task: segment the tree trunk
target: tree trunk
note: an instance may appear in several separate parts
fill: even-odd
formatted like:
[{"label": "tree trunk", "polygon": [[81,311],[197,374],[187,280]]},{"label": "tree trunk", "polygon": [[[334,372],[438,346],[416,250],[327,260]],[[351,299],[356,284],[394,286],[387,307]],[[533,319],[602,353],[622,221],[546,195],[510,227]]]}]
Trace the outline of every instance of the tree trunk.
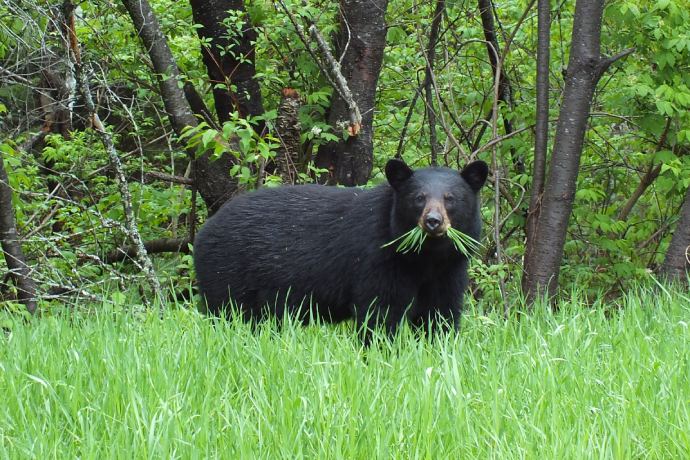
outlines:
[{"label": "tree trunk", "polygon": [[4,167],[4,159],[0,150],[0,240],[4,254],[5,260],[12,277],[15,281],[18,293],[18,300],[25,305],[29,313],[33,314],[37,309],[36,286],[30,275],[30,269],[27,264],[19,241],[12,201],[12,191],[9,185],[7,172]]},{"label": "tree trunk", "polygon": [[[524,260],[524,274],[531,273],[535,271],[533,252],[535,241],[537,223],[539,218],[546,171],[546,160],[548,144],[549,88],[550,34],[550,0],[538,0],[538,32],[536,82],[536,111],[535,144],[533,167],[532,183],[529,208],[525,227],[526,239],[526,244]],[[523,292],[527,292],[528,277],[523,275],[522,282]]]},{"label": "tree trunk", "polygon": [[531,255],[535,259],[524,272],[527,298],[531,300],[544,293],[554,297],[558,288],[558,279],[568,224],[572,209],[581,154],[592,100],[596,84],[611,63],[632,51],[632,49],[611,58],[603,58],[600,53],[600,39],[604,0],[577,0],[576,4],[570,54],[562,103],[556,130],[553,152],[545,187]]},{"label": "tree trunk", "polygon": [[683,281],[687,281],[687,276],[690,272],[690,187],[688,187],[680,213],[680,217],[660,271],[668,280]]},{"label": "tree trunk", "polygon": [[[172,53],[162,32],[159,24],[147,0],[122,0],[145,47],[152,61],[159,85],[166,112],[177,135],[181,135],[185,127],[194,127],[198,124],[185,97],[183,90],[178,84],[180,78],[180,74]],[[232,165],[232,158],[229,154],[225,154],[211,163],[207,154],[195,159],[195,184],[211,213],[215,212],[220,206],[232,196],[236,189],[236,183],[229,176],[229,170]],[[189,151],[190,157],[195,158],[195,152]]]},{"label": "tree trunk", "polygon": [[[357,135],[351,136],[344,140],[323,145],[318,151],[315,163],[319,167],[328,169],[330,174],[328,182],[351,186],[365,184],[369,178],[373,165],[373,116],[377,83],[382,64],[386,35],[385,14],[388,0],[340,0],[340,26],[336,42],[337,55],[342,54],[341,69],[362,115],[361,129]],[[343,131],[342,126],[347,124],[350,118],[349,106],[337,91],[333,92],[328,120],[337,135]]]},{"label": "tree trunk", "polygon": [[[217,116],[221,123],[230,120],[229,113],[235,110],[243,117],[260,115],[264,113],[259,85],[255,78],[255,44],[257,37],[256,31],[251,25],[242,0],[190,0],[194,21],[202,26],[196,30],[203,43],[202,48],[202,56],[211,82]],[[236,12],[243,15],[242,31],[230,30],[222,22],[231,17],[230,11]],[[263,121],[257,129],[260,133],[264,127]]]},{"label": "tree trunk", "polygon": [[276,152],[275,161],[276,169],[275,174],[281,177],[283,184],[296,184],[300,170],[298,165],[301,147],[300,135],[301,131],[301,125],[299,119],[299,111],[301,104],[299,93],[295,90],[291,88],[283,88],[282,95],[275,124],[275,135],[278,139],[280,144]]}]

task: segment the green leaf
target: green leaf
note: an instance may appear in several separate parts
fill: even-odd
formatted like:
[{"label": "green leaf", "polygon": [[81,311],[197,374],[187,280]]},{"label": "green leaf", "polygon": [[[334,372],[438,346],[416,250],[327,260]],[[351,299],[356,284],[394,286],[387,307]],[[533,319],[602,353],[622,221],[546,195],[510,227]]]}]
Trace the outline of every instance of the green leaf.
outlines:
[{"label": "green leaf", "polygon": [[658,0],[655,6],[655,9],[658,10],[665,10],[668,6],[670,2],[670,0]]},{"label": "green leaf", "polygon": [[202,138],[202,143],[203,147],[207,148],[212,144],[210,143],[215,142],[215,137],[218,133],[215,129],[211,129],[209,128],[203,133]]},{"label": "green leaf", "polygon": [[672,151],[668,150],[662,150],[660,151],[655,153],[653,159],[655,163],[664,163],[672,161],[677,159],[676,155],[674,155]]}]

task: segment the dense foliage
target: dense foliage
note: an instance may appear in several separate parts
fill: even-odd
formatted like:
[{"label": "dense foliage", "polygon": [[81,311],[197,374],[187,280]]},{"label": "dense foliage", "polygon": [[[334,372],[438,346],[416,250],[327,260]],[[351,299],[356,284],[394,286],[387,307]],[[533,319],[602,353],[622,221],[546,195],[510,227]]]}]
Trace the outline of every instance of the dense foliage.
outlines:
[{"label": "dense foliage", "polygon": [[[634,46],[636,52],[613,66],[597,88],[565,251],[562,286],[582,285],[590,294],[623,292],[634,282],[644,279],[661,263],[685,191],[690,184],[689,126],[690,90],[690,4],[685,0],[638,1],[616,0],[606,6],[602,43],[609,56]],[[123,226],[122,205],[103,146],[76,110],[70,132],[50,134],[38,150],[21,148],[39,132],[46,105],[38,101],[49,88],[46,72],[62,75],[68,72],[60,30],[60,4],[35,0],[0,3],[0,114],[1,148],[15,194],[15,213],[28,258],[41,285],[57,294],[69,290],[100,298],[103,287],[124,286],[139,273],[135,266],[107,264],[109,252],[129,244]],[[76,30],[84,67],[98,101],[99,113],[113,135],[129,176],[140,231],[145,239],[182,237],[189,233],[193,193],[183,186],[142,180],[150,170],[188,177],[190,173],[184,145],[220,152],[237,139],[236,164],[229,173],[237,178],[241,188],[276,185],[281,179],[263,168],[280,144],[270,135],[262,136],[254,130],[257,122],[236,116],[222,126],[201,125],[180,141],[171,134],[148,58],[124,9],[118,2],[81,2],[76,10]],[[524,250],[524,229],[532,160],[535,90],[536,13],[518,23],[529,3],[521,0],[494,3],[501,48],[515,34],[504,64],[511,86],[511,98],[498,113],[498,136],[503,136],[504,119],[512,122],[513,134],[494,145],[501,171],[500,209],[495,209],[491,188],[486,192],[484,249],[473,265],[474,293],[496,301],[499,278],[517,289]],[[493,101],[493,75],[475,2],[447,2],[436,53],[435,82],[442,164],[459,168],[472,157],[492,160],[490,114]],[[387,43],[375,114],[375,165],[371,183],[381,182],[384,162],[396,154],[403,131],[402,156],[413,167],[430,164],[429,137],[423,99],[415,97],[424,77],[424,51],[434,4],[404,0],[389,8]],[[332,89],[281,9],[271,1],[247,2],[247,13],[258,32],[256,67],[266,110],[260,121],[273,125],[282,87],[293,87],[303,96],[300,114],[303,146],[300,182],[313,180],[317,174],[310,162],[320,144],[346,135],[325,123]],[[151,1],[185,80],[198,89],[212,108],[209,84],[188,2]],[[551,61],[551,119],[556,119],[569,47],[574,1],[553,5]],[[310,1],[307,6],[287,3],[298,14],[313,21],[327,38],[337,27],[337,6],[334,2]],[[156,265],[165,285],[187,286],[190,276],[188,255],[155,255]],[[499,213],[501,243],[507,258],[500,266],[494,258],[493,215]],[[628,203],[648,172],[656,172],[637,200]],[[227,20],[228,34],[237,33],[242,17]],[[197,198],[198,215],[191,214],[196,224],[203,222],[203,203]]]}]

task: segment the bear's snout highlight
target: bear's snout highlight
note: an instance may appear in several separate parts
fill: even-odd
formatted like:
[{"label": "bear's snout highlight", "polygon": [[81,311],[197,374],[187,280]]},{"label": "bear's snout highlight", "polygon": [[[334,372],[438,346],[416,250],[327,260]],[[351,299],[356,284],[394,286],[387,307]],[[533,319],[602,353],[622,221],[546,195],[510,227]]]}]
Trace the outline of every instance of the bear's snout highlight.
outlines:
[{"label": "bear's snout highlight", "polygon": [[441,236],[445,234],[450,224],[448,216],[445,207],[441,201],[437,200],[430,200],[424,210],[418,225],[428,234],[432,236]]},{"label": "bear's snout highlight", "polygon": [[442,222],[442,216],[438,213],[432,210],[426,217],[424,223],[425,226],[429,231],[434,232],[441,226]]}]

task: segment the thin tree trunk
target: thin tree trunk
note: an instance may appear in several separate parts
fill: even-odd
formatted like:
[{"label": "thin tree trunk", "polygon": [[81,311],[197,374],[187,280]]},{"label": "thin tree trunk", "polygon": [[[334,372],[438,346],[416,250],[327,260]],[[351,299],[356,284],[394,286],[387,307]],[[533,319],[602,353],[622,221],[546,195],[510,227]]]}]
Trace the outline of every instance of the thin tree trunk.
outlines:
[{"label": "thin tree trunk", "polygon": [[660,271],[668,280],[683,281],[687,281],[687,277],[690,272],[690,187],[688,187],[680,213],[680,218],[677,225]]},{"label": "thin tree trunk", "polygon": [[0,149],[0,240],[7,266],[16,284],[18,295],[18,299],[26,308],[29,313],[34,314],[37,308],[36,285],[30,275],[31,270],[26,261],[19,240],[12,201],[12,191],[9,185],[8,176],[4,166],[4,158]]},{"label": "thin tree trunk", "polygon": [[[537,222],[539,218],[546,171],[546,159],[548,146],[549,90],[550,33],[550,0],[538,0],[538,32],[537,55],[536,84],[536,112],[535,145],[533,165],[532,184],[529,208],[525,227],[526,239],[526,246],[524,260],[524,274],[532,273],[534,269],[533,249],[535,244]],[[528,276],[522,276],[522,288],[525,293],[529,282]]]},{"label": "thin tree trunk", "polygon": [[[359,133],[339,142],[332,142],[321,147],[318,152],[315,163],[319,167],[328,169],[330,174],[329,182],[350,186],[365,184],[369,178],[373,165],[373,122],[376,88],[382,64],[386,35],[385,13],[387,8],[388,0],[340,0],[340,24],[337,41],[338,54],[342,54],[341,69],[353,94],[362,117],[362,123]],[[350,118],[350,110],[347,103],[337,90],[333,92],[328,120],[338,134],[343,124],[347,124]]]},{"label": "thin tree trunk", "polygon": [[524,274],[528,278],[525,284],[527,297],[530,301],[542,294],[555,295],[558,288],[558,279],[569,219],[571,214],[585,133],[595,87],[602,75],[613,62],[633,50],[627,51],[611,58],[603,58],[600,53],[600,39],[604,0],[577,0],[575,10],[570,56],[567,71],[563,99],[556,130],[553,152],[542,200],[542,206],[534,238],[533,252],[534,262]]},{"label": "thin tree trunk", "polygon": [[[487,43],[487,51],[493,74],[495,75],[498,62],[500,58],[499,51],[500,50],[497,39],[493,14],[493,9],[491,0],[478,0],[478,5],[483,28],[484,38]],[[501,69],[500,75],[499,92],[499,101],[506,103],[510,103],[510,90],[509,81],[506,76],[504,69]]]},{"label": "thin tree trunk", "polygon": [[[122,0],[123,4],[128,11],[139,36],[148,52],[155,70],[166,112],[177,135],[181,135],[186,127],[195,127],[198,123],[185,97],[183,90],[178,84],[180,80],[180,74],[176,63],[158,22],[147,0]],[[236,189],[236,183],[230,178],[228,173],[233,163],[231,155],[225,154],[211,163],[207,154],[195,159],[195,184],[208,208],[210,213],[215,212],[226,201],[232,196]],[[189,155],[194,158],[196,153],[190,150]]]},{"label": "thin tree trunk", "polygon": [[427,51],[424,85],[425,92],[426,108],[428,117],[431,154],[431,165],[435,167],[438,163],[437,157],[441,147],[437,140],[436,125],[436,115],[433,102],[433,71],[435,59],[435,50],[438,39],[440,26],[445,8],[445,0],[437,0],[433,18],[432,20]]},{"label": "thin tree trunk", "polygon": [[[493,74],[495,79],[498,61],[505,58],[500,56],[500,50],[497,38],[493,13],[493,6],[491,0],[478,0],[478,6],[482,22],[484,37],[486,43],[487,51]],[[502,67],[499,73],[499,101],[509,106],[512,106],[512,89],[504,68]],[[475,140],[473,150],[477,149],[488,126],[486,123],[483,123]],[[512,122],[507,118],[503,116],[503,122],[505,134],[509,134],[513,132]],[[493,117],[493,113],[489,113],[485,119],[490,121]],[[514,157],[514,149],[511,149],[511,153]]]},{"label": "thin tree trunk", "polygon": [[[214,102],[218,118],[222,124],[230,119],[229,113],[235,110],[243,117],[260,115],[264,113],[259,85],[256,79],[254,44],[257,38],[256,31],[251,25],[243,0],[190,0],[194,21],[202,26],[196,30],[203,43],[202,48],[202,55],[213,89]],[[229,30],[223,22],[231,17],[230,11],[243,14],[242,31]],[[262,121],[257,129],[260,133],[265,128]]]}]

